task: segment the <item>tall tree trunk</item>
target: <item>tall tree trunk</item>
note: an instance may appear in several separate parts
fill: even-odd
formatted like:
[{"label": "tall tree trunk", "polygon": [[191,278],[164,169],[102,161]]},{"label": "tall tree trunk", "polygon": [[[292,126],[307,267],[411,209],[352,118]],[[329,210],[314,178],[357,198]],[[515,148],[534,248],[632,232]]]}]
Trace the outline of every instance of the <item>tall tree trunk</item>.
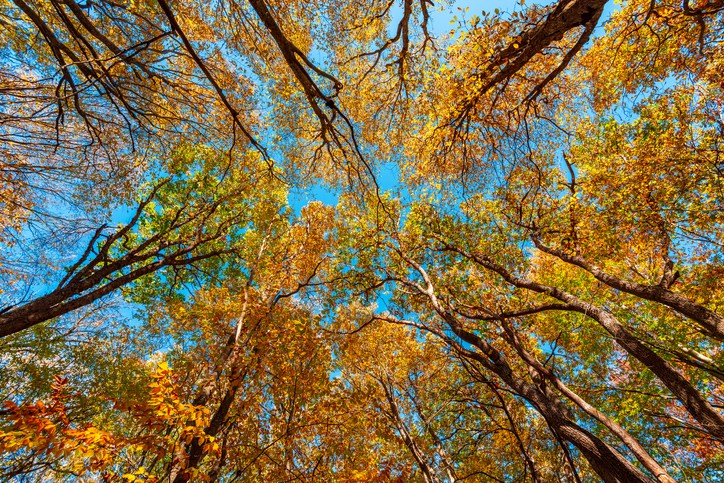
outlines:
[{"label": "tall tree trunk", "polygon": [[616,317],[602,309],[560,289],[515,276],[498,264],[485,256],[469,254],[455,247],[447,246],[449,250],[456,252],[473,261],[487,270],[497,273],[507,282],[514,286],[550,296],[567,304],[569,309],[583,314],[596,321],[608,332],[624,350],[651,370],[702,427],[707,433],[724,442],[724,417],[710,405],[706,399],[669,363],[632,334],[620,323]]}]

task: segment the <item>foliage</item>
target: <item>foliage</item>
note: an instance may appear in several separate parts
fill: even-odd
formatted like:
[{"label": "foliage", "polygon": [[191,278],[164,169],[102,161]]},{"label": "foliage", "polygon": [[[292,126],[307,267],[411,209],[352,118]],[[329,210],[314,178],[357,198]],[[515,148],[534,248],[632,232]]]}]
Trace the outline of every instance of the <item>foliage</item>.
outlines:
[{"label": "foliage", "polygon": [[331,1],[144,1],[0,0],[0,281],[0,479],[18,481],[389,481],[588,481],[627,482],[721,481],[724,450],[724,255],[723,68],[724,3],[720,0],[562,0],[549,4],[495,6],[488,12],[447,0]]}]

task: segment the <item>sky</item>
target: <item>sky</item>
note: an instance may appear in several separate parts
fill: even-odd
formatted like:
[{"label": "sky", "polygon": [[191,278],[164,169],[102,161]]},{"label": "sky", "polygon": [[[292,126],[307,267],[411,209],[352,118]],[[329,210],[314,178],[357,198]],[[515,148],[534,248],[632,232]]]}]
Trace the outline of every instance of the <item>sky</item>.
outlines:
[{"label": "sky", "polygon": [[[509,0],[481,1],[466,0],[454,2],[449,5],[439,6],[442,2],[436,2],[435,8],[431,9],[430,30],[436,35],[445,35],[461,17],[469,18],[484,11],[491,12],[499,10],[504,17],[517,9],[524,9],[534,4],[545,5],[555,3],[551,1],[524,0],[522,6],[520,0]],[[290,193],[289,201],[293,209],[297,212],[310,201],[320,201],[326,204],[335,205],[338,197],[334,190],[317,183],[304,191],[294,190]],[[389,190],[399,187],[399,170],[392,159],[381,163],[377,160],[379,166],[376,178],[381,191]],[[400,2],[392,10],[393,19],[390,23],[390,37],[394,36],[397,23],[402,13]],[[611,14],[615,7],[614,2],[609,1],[605,8],[599,28]]]},{"label": "sky", "polygon": [[[468,18],[483,11],[494,12],[497,8],[503,15],[521,7],[519,0],[499,0],[488,2],[466,0],[456,2],[440,7],[441,2],[436,2],[436,7],[430,10],[431,16],[429,26],[431,32],[435,35],[446,35],[457,20],[464,16]],[[320,201],[329,205],[336,204],[338,197],[335,191],[318,183],[305,190],[292,190],[289,199],[290,204],[297,214],[309,201]],[[376,173],[376,179],[381,191],[390,190],[399,187],[399,169],[392,159],[387,162],[383,162]],[[390,25],[390,36],[394,36],[397,23],[402,13],[401,4],[397,4],[391,11],[393,16]],[[528,0],[525,5],[542,3]]]},{"label": "sky", "polygon": [[[503,0],[484,2],[467,0],[455,2],[442,8],[434,7],[431,11],[430,28],[433,33],[445,36],[452,26],[451,22],[455,23],[455,18],[460,18],[464,15],[468,18],[484,10],[490,12],[499,9],[503,14],[522,8],[518,0]],[[294,190],[290,193],[289,201],[294,211],[298,213],[300,209],[314,199],[329,205],[335,205],[339,194],[317,182],[305,191]],[[374,160],[378,166],[376,178],[381,191],[391,190],[399,187],[399,170],[394,160]],[[132,214],[130,210],[125,207],[121,207],[114,212],[112,223],[119,223],[126,222]],[[401,14],[400,1],[393,13],[393,17],[390,23],[391,35],[395,35],[393,31]],[[46,283],[34,287],[35,296],[49,289]],[[527,6],[533,3],[542,3],[528,0],[525,5]],[[0,306],[3,298],[0,294]],[[610,1],[609,9],[613,7]]]}]

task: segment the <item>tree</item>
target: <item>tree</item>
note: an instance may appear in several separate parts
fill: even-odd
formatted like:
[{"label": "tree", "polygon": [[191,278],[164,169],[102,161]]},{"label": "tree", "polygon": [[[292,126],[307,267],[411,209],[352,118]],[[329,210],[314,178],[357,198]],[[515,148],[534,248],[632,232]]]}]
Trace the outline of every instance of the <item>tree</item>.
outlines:
[{"label": "tree", "polygon": [[[140,1],[8,0],[0,5],[0,48],[7,61],[0,70],[0,232],[2,411],[0,415],[0,475],[17,479],[136,481],[661,481],[718,481],[724,441],[724,295],[721,285],[724,220],[722,50],[724,4],[719,0],[592,1],[570,0],[476,12],[454,2],[416,1]],[[332,207],[312,200],[320,192]]]},{"label": "tree", "polygon": [[[227,164],[231,160],[219,159],[220,155],[207,148],[187,148],[178,149],[167,169],[176,170],[175,177],[156,181],[139,202],[128,223],[110,231],[105,223],[96,229],[81,256],[63,275],[56,287],[47,294],[20,304],[6,307],[0,317],[0,337],[12,334],[84,306],[148,274],[168,268],[166,275],[169,284],[179,277],[178,270],[199,265],[205,260],[233,253],[235,244],[249,222],[253,220],[255,206],[268,211],[268,203],[275,203],[274,180],[254,159],[235,161],[233,168]],[[269,193],[266,198],[262,192],[266,183]],[[248,197],[253,187],[255,198]]]}]

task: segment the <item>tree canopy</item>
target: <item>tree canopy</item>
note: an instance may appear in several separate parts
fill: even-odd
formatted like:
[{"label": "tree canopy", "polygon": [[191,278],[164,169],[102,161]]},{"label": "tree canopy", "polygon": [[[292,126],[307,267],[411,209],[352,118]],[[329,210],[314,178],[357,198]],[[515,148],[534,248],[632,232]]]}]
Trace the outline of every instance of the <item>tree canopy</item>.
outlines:
[{"label": "tree canopy", "polygon": [[716,482],[724,476],[724,0],[566,0],[475,5],[451,0],[216,0],[0,0],[0,481],[248,482]]}]

